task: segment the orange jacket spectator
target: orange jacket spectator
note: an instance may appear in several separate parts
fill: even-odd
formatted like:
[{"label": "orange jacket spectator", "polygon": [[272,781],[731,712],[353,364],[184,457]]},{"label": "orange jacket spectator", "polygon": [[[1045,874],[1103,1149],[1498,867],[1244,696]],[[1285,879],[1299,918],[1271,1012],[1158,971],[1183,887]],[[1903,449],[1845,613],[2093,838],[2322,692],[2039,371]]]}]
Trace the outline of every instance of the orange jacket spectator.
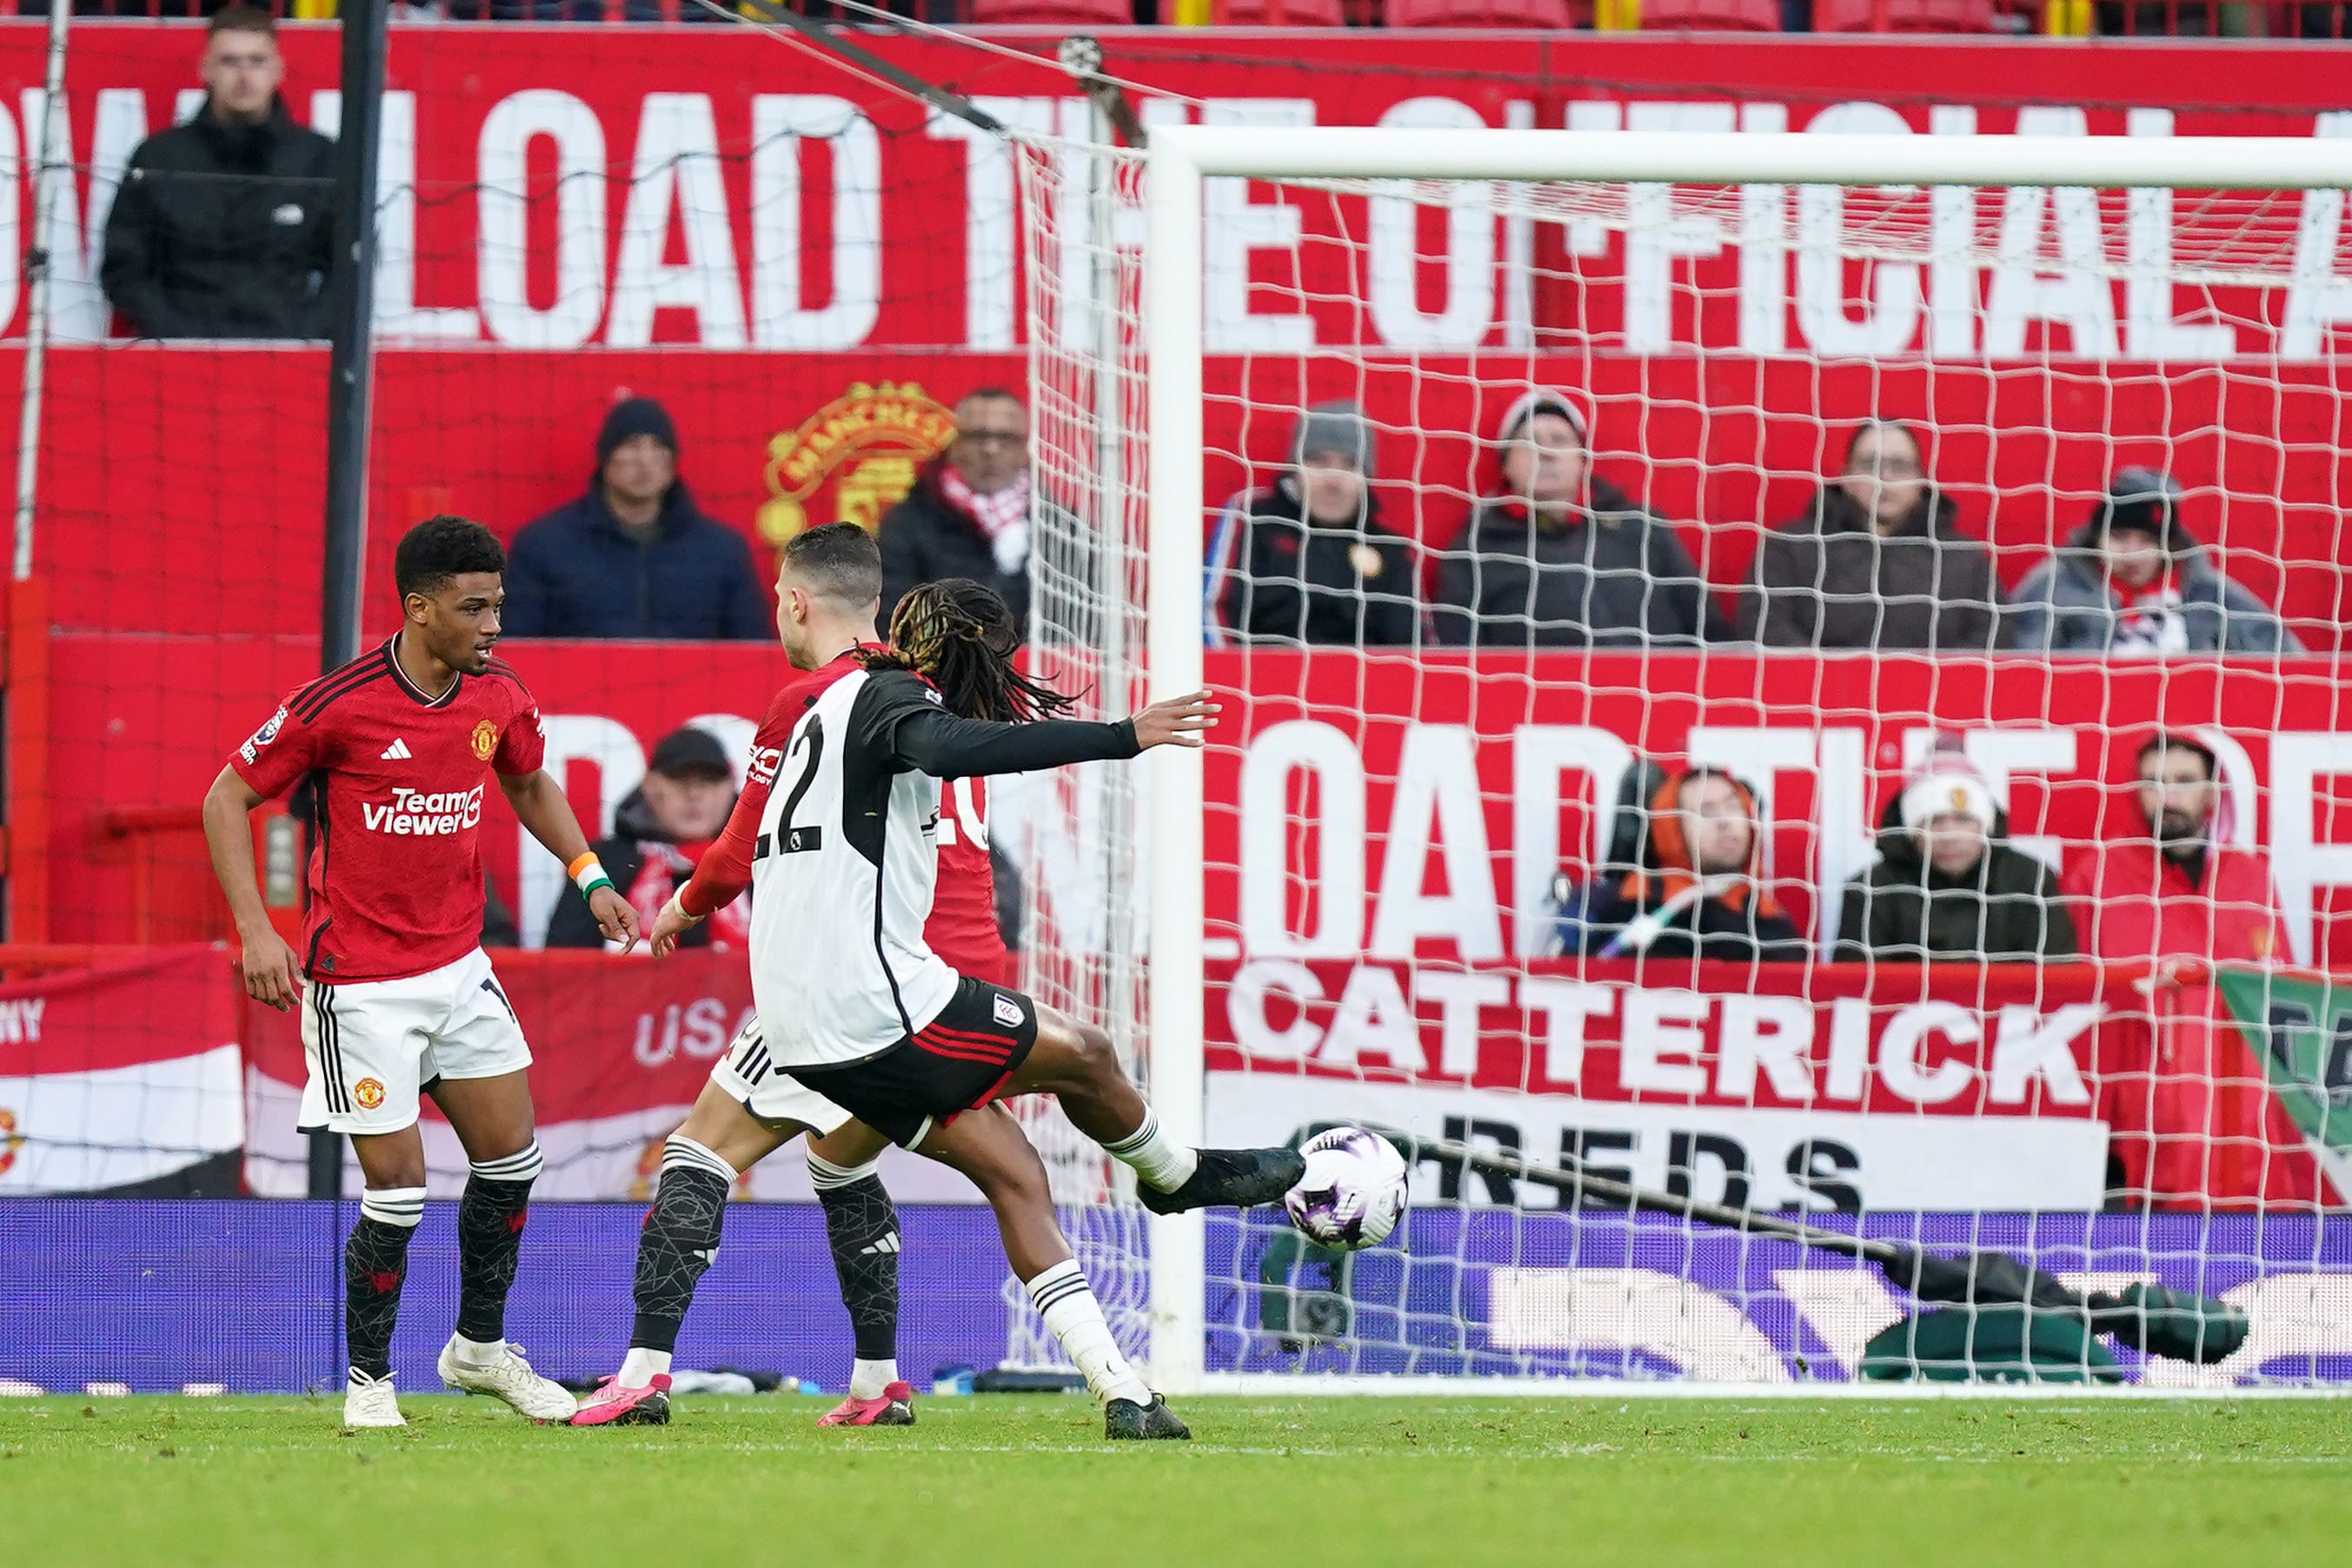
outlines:
[{"label": "orange jacket spectator", "polygon": [[[2158,733],[2138,754],[2138,788],[2120,834],[2080,855],[2061,879],[2086,953],[2108,963],[2174,958],[2266,964],[2287,958],[2287,936],[2266,858],[2260,851],[2226,843],[2228,817],[2214,751],[2189,735]],[[2105,1097],[2126,1187],[2145,1193],[2151,1204],[2197,1207],[2208,1205],[2312,1204],[2320,1194],[2318,1170],[2294,1123],[2269,1091],[2263,1072],[2210,986],[2197,984],[2158,997],[2149,1058],[2105,1064]]]}]

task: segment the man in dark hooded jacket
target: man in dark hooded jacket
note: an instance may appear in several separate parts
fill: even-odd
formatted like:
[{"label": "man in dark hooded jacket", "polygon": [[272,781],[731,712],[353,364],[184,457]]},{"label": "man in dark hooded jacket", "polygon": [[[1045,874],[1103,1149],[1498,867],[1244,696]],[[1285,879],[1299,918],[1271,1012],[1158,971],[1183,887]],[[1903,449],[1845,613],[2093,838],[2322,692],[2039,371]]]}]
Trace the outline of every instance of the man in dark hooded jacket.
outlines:
[{"label": "man in dark hooded jacket", "polygon": [[207,99],[192,120],[148,137],[132,153],[107,220],[100,277],[104,294],[135,335],[153,338],[315,339],[328,336],[328,284],[332,267],[331,222],[332,142],[291,120],[278,91],[284,69],[269,13],[249,5],[234,3],[211,17],[202,70]]},{"label": "man in dark hooded jacket", "polygon": [[1436,642],[1477,647],[1688,648],[1725,638],[1728,630],[1691,558],[1670,525],[1650,514],[1591,470],[1591,422],[1574,401],[1556,390],[1528,393],[1507,409],[1495,432],[1500,488],[1475,506],[1461,536],[1448,548],[1433,596],[1431,622]]},{"label": "man in dark hooded jacket", "polygon": [[2007,844],[2007,820],[1984,776],[1964,757],[1952,737],[1945,737],[1888,807],[1879,837],[1880,861],[1845,887],[1834,957],[1841,962],[1923,963],[2017,963],[2071,960],[2079,953],[2076,935],[2051,868]]},{"label": "man in dark hooded jacket", "polygon": [[1908,426],[1873,419],[1852,437],[1839,479],[1823,485],[1804,514],[1765,535],[1758,553],[1750,592],[1740,605],[1742,632],[1765,646],[1821,650],[1987,652],[2000,646],[2000,589],[1989,547],[1958,531],[1953,503],[1927,477],[1921,446]]},{"label": "man in dark hooded jacket", "polygon": [[773,601],[754,572],[745,535],[700,512],[677,470],[678,437],[668,412],[650,397],[628,397],[611,407],[596,439],[597,469],[585,494],[524,526],[512,543],[505,580],[504,632],[518,637],[642,638],[676,640],[773,639]]},{"label": "man in dark hooded jacket", "polygon": [[1221,514],[1211,546],[1211,641],[1358,646],[1406,646],[1418,640],[1421,615],[1415,585],[1416,550],[1381,523],[1371,483],[1376,471],[1374,433],[1358,404],[1339,400],[1316,405],[1303,413],[1293,436],[1290,465],[1270,488],[1236,495]]}]

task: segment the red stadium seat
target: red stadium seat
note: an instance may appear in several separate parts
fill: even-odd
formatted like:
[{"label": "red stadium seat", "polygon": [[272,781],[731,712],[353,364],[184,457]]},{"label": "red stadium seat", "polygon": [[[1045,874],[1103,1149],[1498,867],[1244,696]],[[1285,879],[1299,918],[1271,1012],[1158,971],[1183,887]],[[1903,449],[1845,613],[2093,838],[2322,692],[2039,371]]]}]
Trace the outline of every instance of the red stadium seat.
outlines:
[{"label": "red stadium seat", "polygon": [[1813,27],[1817,33],[1878,31],[1958,34],[1988,33],[2000,31],[1993,0],[1813,0]]},{"label": "red stadium seat", "polygon": [[1590,10],[1586,5],[1570,5],[1570,0],[1387,0],[1386,23],[1391,27],[1513,27],[1563,29],[1578,25],[1580,12]]},{"label": "red stadium seat", "polygon": [[1727,31],[1776,33],[1781,30],[1780,0],[1640,0],[1639,19],[1643,30]]},{"label": "red stadium seat", "polygon": [[1134,25],[1135,16],[1131,0],[968,0],[966,20],[976,26],[1123,26]]},{"label": "red stadium seat", "polygon": [[1293,27],[1345,26],[1342,0],[1213,0],[1212,16],[1217,25],[1234,26]]}]

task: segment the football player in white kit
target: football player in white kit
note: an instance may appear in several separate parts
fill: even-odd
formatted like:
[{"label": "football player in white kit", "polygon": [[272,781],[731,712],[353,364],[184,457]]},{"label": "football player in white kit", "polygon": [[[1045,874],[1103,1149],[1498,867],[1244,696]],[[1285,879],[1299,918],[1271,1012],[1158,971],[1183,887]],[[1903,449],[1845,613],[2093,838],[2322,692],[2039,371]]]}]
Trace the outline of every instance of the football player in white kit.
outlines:
[{"label": "football player in white kit", "polygon": [[[949,582],[919,588],[894,620],[895,650],[871,644],[881,564],[869,535],[839,524],[799,535],[783,550],[779,627],[793,665],[811,674],[755,846],[751,964],[767,1062],[895,1142],[956,1164],[962,1143],[1019,1134],[1010,1119],[985,1108],[1003,1094],[1055,1093],[1074,1124],[1137,1172],[1140,1200],[1154,1212],[1276,1201],[1300,1176],[1303,1163],[1291,1150],[1196,1150],[1171,1141],[1118,1066],[1107,1036],[941,963],[923,939],[935,879],[940,780],[1131,756],[1156,744],[1199,745],[1216,711],[1204,693],[1162,702],[1117,725],[1057,720],[1067,700],[1026,679],[1013,664],[1015,633],[1000,600],[977,584]],[[764,1153],[748,1126],[774,1146],[799,1130],[763,1126],[742,1103],[706,1095],[674,1142],[640,1247],[640,1318],[648,1279],[687,1297],[714,1248],[732,1161],[711,1140]],[[1006,1247],[1033,1302],[1103,1401],[1110,1437],[1180,1437],[1185,1430],[1118,1352],[1092,1292],[1055,1228],[1050,1253],[1032,1254],[1007,1224]],[[665,910],[655,937],[672,935],[690,917]],[[998,1156],[1036,1162],[1025,1142]],[[1003,713],[1012,722],[957,717],[959,712]],[[583,1425],[599,1410],[603,1391],[583,1406]],[[624,1375],[611,1397],[632,1397]]]}]

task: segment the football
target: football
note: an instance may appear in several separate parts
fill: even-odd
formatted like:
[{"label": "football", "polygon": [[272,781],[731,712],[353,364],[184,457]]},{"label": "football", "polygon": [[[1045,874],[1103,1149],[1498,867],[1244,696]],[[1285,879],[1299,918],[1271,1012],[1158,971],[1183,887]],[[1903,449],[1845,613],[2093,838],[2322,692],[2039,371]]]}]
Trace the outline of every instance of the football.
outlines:
[{"label": "football", "polygon": [[1385,1239],[1398,1225],[1408,1201],[1408,1168],[1400,1152],[1388,1140],[1360,1127],[1339,1127],[1319,1133],[1300,1147],[1307,1165],[1302,1178],[1285,1194],[1285,1208],[1295,1227],[1320,1245],[1351,1250],[1372,1246]]}]

